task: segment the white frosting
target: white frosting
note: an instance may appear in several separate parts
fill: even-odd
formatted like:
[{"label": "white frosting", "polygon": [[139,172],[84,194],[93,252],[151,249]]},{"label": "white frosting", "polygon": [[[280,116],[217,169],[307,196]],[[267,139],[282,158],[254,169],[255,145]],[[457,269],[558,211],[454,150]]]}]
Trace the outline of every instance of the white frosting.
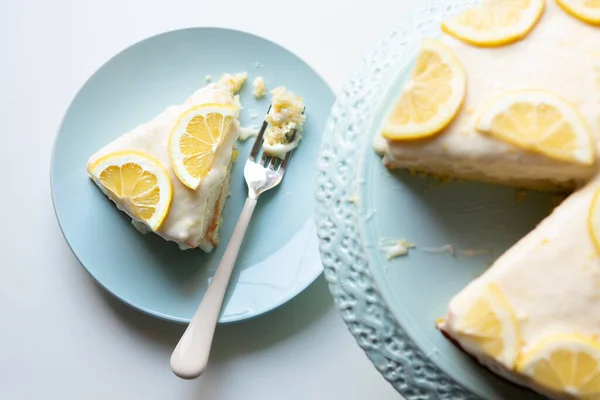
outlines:
[{"label": "white frosting", "polygon": [[239,130],[239,139],[240,141],[244,141],[250,138],[251,137],[256,137],[261,129],[257,126],[250,126],[248,127],[241,127]]},{"label": "white frosting", "polygon": [[266,85],[263,77],[261,76],[260,76],[255,78],[253,82],[253,96],[256,98],[260,98],[264,97],[267,93]]},{"label": "white frosting", "polygon": [[556,92],[571,102],[582,113],[597,139],[600,135],[600,29],[587,25],[566,14],[552,1],[548,1],[546,11],[539,23],[525,40],[514,44],[497,48],[480,48],[465,44],[447,35],[442,36],[441,41],[448,45],[464,65],[468,78],[466,99],[461,111],[453,123],[439,135],[431,139],[418,142],[389,142],[378,135],[375,140],[375,150],[384,156],[384,162],[391,167],[408,167],[439,174],[542,188],[569,187],[583,184],[593,177],[598,165],[592,167],[561,162],[522,150],[496,139],[478,133],[473,126],[478,109],[489,100],[507,90],[529,88],[540,88]]},{"label": "white frosting", "polygon": [[228,175],[234,147],[239,135],[239,122],[234,123],[231,130],[223,135],[222,140],[216,151],[211,169],[195,191],[188,188],[179,181],[172,169],[168,152],[168,142],[171,131],[181,114],[191,107],[206,103],[215,103],[239,105],[237,98],[230,91],[215,84],[210,84],[194,93],[184,104],[171,106],[149,122],[140,125],[109,144],[90,157],[88,167],[92,165],[97,159],[109,153],[125,150],[138,150],[150,155],[162,163],[169,173],[173,188],[173,196],[169,213],[157,233],[165,239],[177,242],[182,248],[199,247],[210,249],[204,237],[215,211],[215,206],[223,184]]},{"label": "white frosting", "polygon": [[292,142],[286,143],[264,144],[263,147],[266,153],[270,156],[282,159],[284,159],[289,152],[295,149],[298,145],[300,141],[300,137],[298,135]]}]

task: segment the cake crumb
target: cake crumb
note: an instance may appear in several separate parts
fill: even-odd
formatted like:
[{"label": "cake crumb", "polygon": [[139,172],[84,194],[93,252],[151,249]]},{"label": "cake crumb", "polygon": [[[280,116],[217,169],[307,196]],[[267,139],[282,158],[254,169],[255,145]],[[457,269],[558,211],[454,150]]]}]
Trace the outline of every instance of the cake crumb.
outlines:
[{"label": "cake crumb", "polygon": [[480,249],[466,249],[459,251],[460,256],[468,258],[483,255],[491,255],[492,251],[489,249],[482,248]]},{"label": "cake crumb", "polygon": [[263,149],[267,155],[284,159],[287,153],[295,149],[302,138],[302,131],[305,118],[304,111],[305,107],[300,97],[297,97],[283,86],[279,86],[271,91],[272,96],[270,112],[265,116],[265,122],[269,124],[264,134]]},{"label": "cake crumb", "polygon": [[212,76],[210,75],[206,75],[204,79],[206,80],[204,81],[210,82],[212,80]]},{"label": "cake crumb", "polygon": [[551,209],[553,209],[557,207],[566,199],[567,195],[563,194],[556,194],[551,197]]},{"label": "cake crumb", "polygon": [[447,253],[454,257],[455,253],[455,250],[453,246],[449,244],[447,244],[437,248],[423,248],[422,250],[429,253],[434,254],[438,254]]},{"label": "cake crumb", "polygon": [[354,193],[348,197],[348,202],[352,203],[353,204],[360,204],[360,198],[358,194]]},{"label": "cake crumb", "polygon": [[258,99],[263,98],[267,93],[267,91],[264,79],[262,76],[258,76],[260,77],[255,78],[253,82],[253,96]]},{"label": "cake crumb", "polygon": [[524,203],[526,199],[528,193],[526,189],[516,189],[515,192],[515,202],[517,205],[520,204]]},{"label": "cake crumb", "polygon": [[417,247],[416,245],[404,239],[396,240],[392,239],[382,238],[379,243],[379,247],[381,252],[385,254],[388,260],[407,255],[409,253],[409,249]]},{"label": "cake crumb", "polygon": [[245,82],[247,78],[247,72],[240,72],[242,73],[237,73],[233,75],[227,73],[223,75],[217,83],[220,86],[234,94],[238,93]]}]

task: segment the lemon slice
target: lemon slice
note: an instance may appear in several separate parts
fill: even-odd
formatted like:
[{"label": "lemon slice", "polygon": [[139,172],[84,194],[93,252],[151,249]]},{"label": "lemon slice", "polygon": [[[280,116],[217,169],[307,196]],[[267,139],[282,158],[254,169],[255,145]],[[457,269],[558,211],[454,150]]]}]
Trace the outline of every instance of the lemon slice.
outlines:
[{"label": "lemon slice", "polygon": [[229,133],[231,126],[238,114],[238,108],[232,105],[218,104],[206,104],[196,106],[186,111],[182,114],[172,130],[169,142],[169,154],[174,172],[181,182],[194,191],[210,170],[218,148],[223,138]]},{"label": "lemon slice", "polygon": [[559,5],[568,13],[577,18],[585,22],[595,25],[600,25],[600,0],[556,0]]},{"label": "lemon slice", "polygon": [[133,151],[119,151],[102,157],[89,167],[88,171],[93,180],[100,186],[108,197],[133,217],[143,222],[153,231],[157,231],[168,214],[171,203],[173,190],[169,174],[163,165],[157,160],[141,152]]},{"label": "lemon slice", "polygon": [[453,37],[473,45],[487,47],[505,45],[522,39],[533,29],[543,12],[545,5],[545,0],[485,0],[482,4],[469,9],[454,17],[442,22],[442,30]]},{"label": "lemon slice", "polygon": [[465,96],[466,84],[466,74],[463,66],[450,49],[438,41],[427,39],[423,44],[421,51],[416,60],[415,66],[408,81],[403,88],[402,93],[383,127],[382,135],[391,140],[412,140],[426,138],[439,132],[451,122],[458,112]]},{"label": "lemon slice", "polygon": [[559,96],[548,91],[538,90],[517,90],[506,92],[488,103],[478,117],[475,127],[481,132],[521,148],[558,160],[589,165],[593,163],[594,157],[593,142],[590,129],[584,119],[574,107]]},{"label": "lemon slice", "polygon": [[453,315],[453,330],[459,335],[461,344],[467,350],[475,354],[483,353],[493,358],[509,368],[514,366],[519,354],[519,332],[516,318],[510,306],[506,301],[498,288],[494,285],[489,285],[484,288],[479,296],[475,299],[466,312]]},{"label": "lemon slice", "polygon": [[600,344],[593,339],[574,334],[552,336],[542,341],[526,354],[522,358],[517,367],[518,371],[527,376],[534,382],[544,389],[559,393],[567,393],[574,398],[589,399],[600,399]]},{"label": "lemon slice", "polygon": [[593,197],[589,211],[587,220],[589,233],[596,249],[600,254],[600,189],[597,189]]}]

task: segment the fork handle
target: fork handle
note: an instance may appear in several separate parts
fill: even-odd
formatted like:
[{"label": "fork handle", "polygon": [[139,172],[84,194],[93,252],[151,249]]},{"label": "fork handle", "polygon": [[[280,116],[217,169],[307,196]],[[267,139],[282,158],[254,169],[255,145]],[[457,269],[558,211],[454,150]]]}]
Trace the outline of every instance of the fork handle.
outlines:
[{"label": "fork handle", "polygon": [[212,341],[224,298],[234,265],[236,261],[244,236],[258,200],[247,198],[231,238],[225,251],[223,257],[207,290],[194,316],[172,354],[170,361],[172,371],[178,376],[184,379],[194,379],[201,375],[204,371],[208,362]]}]

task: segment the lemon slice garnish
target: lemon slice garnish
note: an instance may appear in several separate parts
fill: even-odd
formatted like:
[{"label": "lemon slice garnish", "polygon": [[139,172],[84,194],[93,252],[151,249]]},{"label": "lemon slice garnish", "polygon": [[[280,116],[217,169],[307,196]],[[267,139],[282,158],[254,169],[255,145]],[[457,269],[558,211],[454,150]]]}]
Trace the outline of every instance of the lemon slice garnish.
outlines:
[{"label": "lemon slice garnish", "polygon": [[222,140],[229,132],[238,114],[238,108],[232,105],[218,104],[206,104],[197,106],[186,111],[182,114],[172,130],[169,142],[169,154],[174,172],[179,179],[185,186],[195,190],[211,168],[218,148]]},{"label": "lemon slice garnish", "polygon": [[600,25],[600,0],[556,0],[557,2],[566,12],[579,19],[590,24],[596,25]]},{"label": "lemon slice garnish", "polygon": [[511,369],[515,365],[519,352],[519,332],[516,318],[510,306],[506,301],[498,288],[494,285],[487,285],[464,313],[453,315],[453,329],[459,336],[461,345],[467,350],[473,353],[484,353]]},{"label": "lemon slice garnish", "polygon": [[424,41],[420,54],[417,57],[415,65],[410,78],[404,86],[400,97],[383,126],[382,135],[391,140],[412,140],[425,138],[439,132],[451,122],[459,111],[465,96],[466,84],[466,74],[462,64],[448,47],[435,40],[428,39]]},{"label": "lemon slice garnish", "polygon": [[92,178],[103,190],[107,196],[134,218],[144,223],[153,231],[158,231],[169,211],[173,192],[171,181],[168,173],[164,166],[157,160],[141,152],[135,151],[119,151],[101,157],[87,169]]},{"label": "lemon slice garnish", "polygon": [[597,189],[593,197],[589,211],[587,220],[589,233],[596,249],[600,254],[600,189]]},{"label": "lemon slice garnish", "polygon": [[533,29],[543,12],[545,5],[545,0],[485,0],[482,4],[469,9],[456,16],[450,18],[442,23],[442,30],[448,34],[467,43],[479,46],[499,46],[515,42],[523,38]]},{"label": "lemon slice garnish", "polygon": [[575,334],[565,334],[550,337],[542,341],[526,354],[522,358],[517,367],[518,371],[526,376],[543,389],[562,394],[566,393],[574,398],[589,399],[600,399],[600,345],[596,340]]},{"label": "lemon slice garnish", "polygon": [[521,148],[558,160],[589,165],[594,162],[593,140],[590,129],[584,119],[574,107],[561,97],[549,91],[537,90],[517,90],[506,92],[488,103],[479,115],[475,127],[481,132]]}]

